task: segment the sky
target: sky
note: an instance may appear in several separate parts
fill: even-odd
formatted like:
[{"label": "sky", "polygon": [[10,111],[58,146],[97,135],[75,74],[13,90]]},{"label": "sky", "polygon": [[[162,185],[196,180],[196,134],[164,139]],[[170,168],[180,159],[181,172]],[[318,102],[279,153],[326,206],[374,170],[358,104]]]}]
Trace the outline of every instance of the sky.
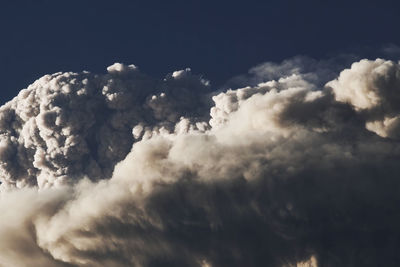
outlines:
[{"label": "sky", "polygon": [[371,57],[382,56],[377,52],[382,46],[400,43],[400,38],[396,31],[396,25],[400,25],[400,8],[397,1],[320,1],[316,0],[296,1],[281,0],[263,1],[103,1],[52,1],[48,0],[28,1],[2,1],[0,12],[0,70],[2,82],[0,102],[10,100],[17,92],[45,74],[61,71],[89,71],[104,73],[105,67],[116,62],[136,65],[149,74],[161,77],[166,73],[189,67],[196,73],[204,74],[216,88],[232,77],[247,72],[251,67],[266,61],[279,62],[287,58],[298,55],[323,58],[342,53],[356,53]]},{"label": "sky", "polygon": [[398,4],[388,1],[258,1],[41,1],[3,1],[0,8],[0,87],[0,162],[0,266],[25,267],[49,267],[126,266],[253,267],[400,266],[400,39],[397,30],[400,20]]}]

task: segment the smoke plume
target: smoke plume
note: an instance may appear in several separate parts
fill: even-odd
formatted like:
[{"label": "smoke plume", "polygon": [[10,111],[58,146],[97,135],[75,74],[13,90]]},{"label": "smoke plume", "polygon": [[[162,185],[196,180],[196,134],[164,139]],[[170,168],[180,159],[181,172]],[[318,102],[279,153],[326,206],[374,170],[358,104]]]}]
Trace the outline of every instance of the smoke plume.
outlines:
[{"label": "smoke plume", "polygon": [[0,109],[1,134],[0,165],[1,192],[0,197],[0,265],[13,266],[308,266],[398,266],[400,242],[400,164],[400,63],[382,59],[358,61],[339,72],[337,64],[298,57],[279,64],[265,63],[253,69],[250,76],[235,77],[230,83],[248,82],[248,86],[210,92],[211,85],[200,76],[192,74],[189,69],[174,72],[161,81],[147,76],[132,65],[113,64],[104,76],[87,73],[58,73],[42,77]]},{"label": "smoke plume", "polygon": [[33,186],[44,188],[57,184],[62,184],[87,176],[95,180],[110,177],[115,164],[125,158],[130,150],[135,138],[149,137],[155,132],[172,130],[183,115],[193,120],[207,116],[202,97],[207,90],[208,82],[200,77],[191,74],[189,69],[175,72],[159,82],[143,74],[133,65],[127,66],[117,63],[107,68],[108,75],[94,75],[87,72],[79,73],[58,73],[44,76],[25,89],[15,98],[0,108],[0,178],[3,188]]}]

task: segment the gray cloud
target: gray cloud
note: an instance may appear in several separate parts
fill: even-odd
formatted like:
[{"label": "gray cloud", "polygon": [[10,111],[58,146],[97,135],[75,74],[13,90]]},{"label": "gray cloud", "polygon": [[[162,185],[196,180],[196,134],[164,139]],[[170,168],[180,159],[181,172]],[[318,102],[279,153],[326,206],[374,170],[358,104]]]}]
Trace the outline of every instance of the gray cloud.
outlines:
[{"label": "gray cloud", "polygon": [[[186,70],[176,72],[157,82],[141,74],[132,66],[114,65],[105,76],[87,74],[58,74],[42,78],[3,108],[4,126],[12,126],[1,143],[5,184],[20,184],[21,189],[8,189],[1,192],[0,211],[6,220],[0,222],[0,264],[18,266],[292,266],[309,261],[319,266],[397,266],[400,242],[399,185],[398,181],[400,148],[396,138],[397,128],[373,128],[369,123],[398,117],[397,100],[400,81],[398,62],[379,60],[364,60],[355,63],[322,87],[320,79],[310,79],[300,64],[297,72],[282,73],[282,66],[266,65],[269,73],[278,73],[283,76],[256,85],[217,93],[212,98],[214,105],[210,108],[207,101],[206,81]],[[110,179],[105,179],[104,172],[87,172],[90,161],[80,163],[86,168],[78,168],[82,155],[91,155],[105,144],[111,149],[122,150],[117,156],[104,156],[110,171],[115,167]],[[55,78],[61,76],[74,88],[89,88],[94,91],[81,100],[76,89],[67,104],[55,105],[66,85]],[[57,153],[69,137],[88,141],[96,137],[94,144],[85,150],[64,150],[77,158],[76,162],[65,153]],[[45,166],[62,162],[66,168],[73,165],[75,172],[58,173],[59,168],[41,168],[40,161]],[[23,173],[15,178],[10,170],[19,170],[23,166],[33,166],[31,177]],[[21,182],[37,178],[77,182],[47,182],[48,186],[41,186],[40,182]],[[29,142],[34,143],[31,155],[18,147]],[[42,98],[29,100],[37,106],[23,102],[34,92]],[[11,161],[19,153],[26,153],[25,161]],[[63,134],[63,124],[78,130]],[[131,134],[133,127],[133,134],[127,142],[119,132]],[[110,127],[112,117],[123,128]],[[71,110],[74,115],[67,119],[60,115]],[[102,159],[93,157],[93,161],[101,167]],[[69,122],[76,116],[80,116],[78,122]]]},{"label": "gray cloud", "polygon": [[389,57],[393,57],[395,58],[399,56],[400,54],[400,47],[398,45],[391,43],[384,45],[381,49],[383,53],[384,54]]},{"label": "gray cloud", "polygon": [[297,56],[284,60],[280,63],[270,62],[265,62],[251,68],[247,74],[239,75],[229,80],[223,87],[225,89],[232,87],[237,88],[237,87],[256,86],[260,83],[269,82],[267,81],[276,80],[293,75],[301,75],[303,80],[307,81],[316,86],[321,87],[327,82],[335,78],[340,71],[349,66],[354,61],[359,60],[359,56],[348,54],[344,54],[342,55],[338,55],[332,58],[322,60],[318,60],[305,56]]}]

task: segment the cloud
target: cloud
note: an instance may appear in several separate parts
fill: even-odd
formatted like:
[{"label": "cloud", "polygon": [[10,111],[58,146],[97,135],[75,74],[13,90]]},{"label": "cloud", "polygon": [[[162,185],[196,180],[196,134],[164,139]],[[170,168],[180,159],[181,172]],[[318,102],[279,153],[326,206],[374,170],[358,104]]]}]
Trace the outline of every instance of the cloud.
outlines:
[{"label": "cloud", "polygon": [[359,56],[348,54],[342,54],[328,59],[318,60],[305,56],[297,56],[287,59],[286,59],[279,63],[273,62],[265,62],[251,68],[250,69],[247,74],[238,75],[227,81],[227,82],[223,87],[224,89],[251,86],[256,86],[260,83],[267,82],[273,80],[278,80],[293,75],[301,75],[303,80],[310,82],[310,84],[321,87],[327,82],[335,78],[342,69],[348,67],[353,62],[359,59]]},{"label": "cloud", "polygon": [[388,44],[382,47],[382,49],[381,49],[384,54],[389,57],[398,57],[400,54],[400,47],[398,45],[391,43]]},{"label": "cloud", "polygon": [[398,138],[399,128],[400,95],[398,92],[400,85],[400,68],[399,64],[392,61],[388,61],[381,59],[376,59],[375,61],[365,60],[360,61],[353,64],[350,69],[342,71],[337,79],[327,84],[332,87],[337,101],[349,103],[357,112],[364,114],[366,121],[366,128],[383,137]]},{"label": "cloud", "polygon": [[[63,184],[87,176],[93,179],[109,178],[115,164],[125,157],[136,139],[151,136],[152,132],[172,130],[181,117],[188,116],[193,120],[209,115],[202,112],[207,104],[202,102],[202,94],[207,91],[208,83],[200,77],[191,74],[189,69],[181,71],[178,75],[170,75],[164,80],[155,80],[143,74],[133,65],[128,66],[118,63],[107,68],[108,73],[104,75],[95,75],[87,72],[79,73],[58,73],[44,76],[22,91],[11,101],[0,108],[0,179],[2,188],[33,186],[44,188],[57,184]],[[136,126],[133,136],[132,129]]]},{"label": "cloud", "polygon": [[[400,81],[398,62],[379,60],[360,60],[323,86],[320,79],[310,79],[300,64],[298,72],[282,72],[282,65],[267,65],[267,73],[279,73],[280,77],[242,88],[228,90],[210,95],[205,80],[185,70],[172,73],[162,81],[156,81],[138,72],[136,67],[117,64],[109,67],[107,75],[81,74],[57,74],[40,79],[3,108],[5,131],[0,152],[6,172],[19,156],[24,159],[16,169],[32,164],[32,176],[27,176],[28,168],[17,178],[10,174],[1,177],[9,187],[0,194],[0,211],[6,218],[0,224],[0,264],[16,266],[285,266],[303,266],[307,264],[322,266],[396,266],[399,262],[397,250],[399,246],[399,165],[400,148],[396,138],[397,128],[371,127],[370,123],[398,117],[397,100]],[[123,151],[111,156],[100,153],[112,173],[109,179],[101,172],[86,171],[91,161],[102,167],[102,157],[89,157],[106,144],[111,150]],[[89,143],[87,150],[67,148],[75,160],[60,152],[70,135]],[[75,170],[58,174],[58,167],[52,171],[44,167],[59,162]],[[61,182],[34,183],[22,182],[39,176]],[[83,87],[89,95],[81,99],[78,93]],[[62,136],[64,124],[72,129]],[[31,150],[24,150],[28,141],[33,143]],[[64,119],[63,112],[71,112],[70,119]],[[12,190],[13,181],[22,188]],[[75,88],[64,94],[65,87]],[[109,125],[127,125],[113,128]]]}]

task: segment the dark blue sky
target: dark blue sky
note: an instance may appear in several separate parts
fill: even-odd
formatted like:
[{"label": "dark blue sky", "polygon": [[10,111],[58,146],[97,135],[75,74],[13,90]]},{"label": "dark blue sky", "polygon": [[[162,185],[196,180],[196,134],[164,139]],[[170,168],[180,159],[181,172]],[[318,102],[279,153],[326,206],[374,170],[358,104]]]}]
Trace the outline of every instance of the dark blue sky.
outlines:
[{"label": "dark blue sky", "polygon": [[56,1],[52,0],[12,1],[1,1],[0,10],[0,63],[1,83],[0,102],[8,100],[37,78],[45,74],[60,71],[76,71],[87,70],[95,72],[104,72],[106,67],[114,62],[133,63],[145,72],[153,75],[160,76],[177,69],[191,67],[194,72],[204,74],[216,86],[231,77],[245,72],[252,66],[265,61],[278,61],[298,54],[321,58],[341,53],[363,53],[367,56],[375,57],[374,51],[388,44],[400,44],[400,8],[396,1],[289,1],[285,0],[273,1],[127,1],[118,0],[100,1],[80,0]]}]

